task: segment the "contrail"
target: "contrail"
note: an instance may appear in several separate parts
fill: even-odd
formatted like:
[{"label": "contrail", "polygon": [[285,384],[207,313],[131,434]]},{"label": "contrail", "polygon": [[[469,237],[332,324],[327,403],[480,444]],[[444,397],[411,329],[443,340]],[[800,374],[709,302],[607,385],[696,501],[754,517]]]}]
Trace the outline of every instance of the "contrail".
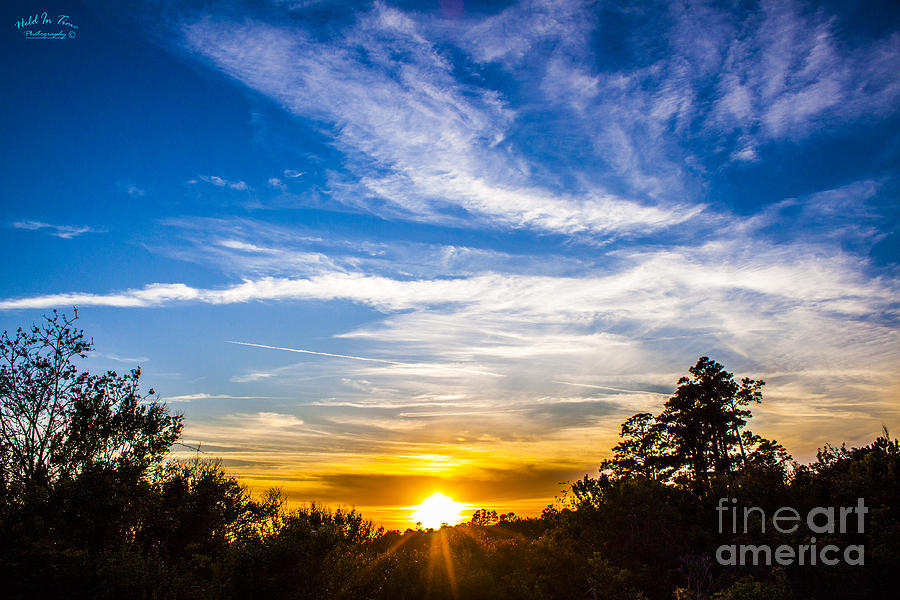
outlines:
[{"label": "contrail", "polygon": [[[298,353],[356,360],[401,366],[422,367],[428,367],[429,363],[406,362],[355,356],[312,351],[308,350],[284,347],[279,347],[253,343],[226,340],[226,343],[269,349],[279,350]],[[470,369],[465,367],[453,365],[440,365],[443,367],[476,374],[497,377],[504,377],[504,375],[476,369]]]},{"label": "contrail", "polygon": [[374,362],[397,365],[406,365],[415,364],[388,360],[355,356],[312,351],[308,350],[283,347],[278,347],[252,343],[236,341],[230,341],[226,340],[227,343],[261,348],[279,350],[307,354],[364,361]]},{"label": "contrail", "polygon": [[597,389],[607,390],[624,393],[643,394],[652,394],[669,397],[669,394],[651,391],[641,390],[632,390],[589,384],[567,382],[554,380],[553,383]]}]

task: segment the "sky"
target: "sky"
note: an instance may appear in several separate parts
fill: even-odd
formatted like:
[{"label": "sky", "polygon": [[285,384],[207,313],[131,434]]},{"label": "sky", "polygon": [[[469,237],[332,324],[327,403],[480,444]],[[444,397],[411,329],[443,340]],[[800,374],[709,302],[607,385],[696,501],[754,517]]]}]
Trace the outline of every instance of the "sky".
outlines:
[{"label": "sky", "polygon": [[900,9],[893,2],[472,2],[461,0],[418,2],[28,2],[7,3],[2,9],[0,142],[0,330],[30,325],[54,308],[77,313],[96,350],[81,366],[94,372],[142,367],[142,381],[185,418],[183,442],[217,458],[255,491],[279,485],[291,501],[354,507],[388,527],[405,528],[412,506],[436,491],[470,506],[534,516],[571,481],[592,473],[616,442],[620,423],[636,411],[657,412],[699,356],[709,356],[740,377],[765,379],[765,402],[754,408],[753,431],[783,443],[797,460],[809,461],[824,443],[866,444],[885,427],[900,430],[900,240]]}]

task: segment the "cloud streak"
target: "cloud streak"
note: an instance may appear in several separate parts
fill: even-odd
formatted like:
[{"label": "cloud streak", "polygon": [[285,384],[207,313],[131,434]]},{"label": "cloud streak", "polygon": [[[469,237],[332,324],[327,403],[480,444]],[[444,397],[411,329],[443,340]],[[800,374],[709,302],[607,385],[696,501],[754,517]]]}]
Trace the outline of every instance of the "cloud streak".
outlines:
[{"label": "cloud streak", "polygon": [[[199,179],[216,187],[233,189],[239,191],[245,191],[249,189],[249,186],[243,181],[231,181],[218,176],[199,175]],[[196,183],[196,180],[189,180],[188,184]]]},{"label": "cloud streak", "polygon": [[294,348],[272,346],[252,343],[232,341],[225,341],[228,343],[246,346],[327,357],[378,363],[400,367],[406,370],[410,369],[421,375],[427,375],[429,371],[433,374],[441,374],[447,371],[460,371],[472,374],[502,377],[503,375],[456,365],[437,365],[420,362],[406,362],[349,355],[320,352]]},{"label": "cloud streak", "polygon": [[313,355],[354,360],[383,363],[384,364],[398,365],[407,364],[395,361],[373,358],[355,356],[320,352],[294,348],[280,347],[244,342],[234,341],[225,341],[228,343],[246,346],[268,349]]},{"label": "cloud streak", "polygon": [[162,400],[166,402],[177,403],[184,403],[193,402],[197,400],[216,399],[239,400],[283,400],[289,398],[276,398],[265,396],[239,396],[224,394],[194,393],[192,394],[183,394],[163,397]]},{"label": "cloud streak", "polygon": [[71,239],[87,233],[102,233],[105,231],[86,226],[64,225],[57,225],[38,221],[28,220],[26,221],[19,221],[11,223],[10,226],[14,228],[35,231],[43,231],[50,235],[64,239]]},{"label": "cloud streak", "polygon": [[622,389],[613,387],[582,383],[568,382],[554,380],[553,383],[595,389],[610,391],[629,394],[648,394],[668,397],[671,395],[653,391]]}]

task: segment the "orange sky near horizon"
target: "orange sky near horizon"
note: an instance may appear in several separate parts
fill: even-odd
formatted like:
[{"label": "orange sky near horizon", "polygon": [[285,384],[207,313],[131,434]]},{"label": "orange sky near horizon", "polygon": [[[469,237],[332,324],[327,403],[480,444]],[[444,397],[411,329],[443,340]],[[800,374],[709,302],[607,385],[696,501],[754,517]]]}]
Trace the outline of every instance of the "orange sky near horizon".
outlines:
[{"label": "orange sky near horizon", "polygon": [[[185,439],[190,443],[194,435],[204,435],[204,454],[214,457],[216,449],[228,447],[229,451],[218,453],[224,466],[256,494],[275,486],[285,493],[289,510],[314,503],[330,507],[355,508],[378,526],[401,531],[415,526],[413,508],[436,491],[468,506],[461,512],[466,521],[479,508],[495,509],[499,514],[510,512],[522,517],[537,517],[571,483],[587,475],[596,476],[599,465],[618,441],[620,423],[636,410],[630,410],[591,425],[548,434],[504,440],[484,436],[479,439],[439,443],[421,435],[402,441],[403,451],[375,447],[366,451],[346,452],[337,448],[330,454],[326,446],[314,453],[294,452],[285,447],[275,453],[280,463],[249,445],[243,452],[236,447],[254,439],[247,427],[235,438],[224,437],[236,430],[228,428],[218,433],[187,422]],[[768,389],[763,404],[753,407],[754,415],[749,424],[751,431],[783,442],[796,461],[804,463],[814,460],[816,451],[825,444],[865,445],[877,436],[885,422],[878,417],[850,422],[835,421],[830,413],[810,405],[805,412],[798,412],[788,389]],[[666,399],[660,395],[642,397],[644,405],[628,398],[628,407],[658,412]],[[278,428],[266,432],[270,442],[278,439]],[[181,457],[196,456],[186,451],[175,454]],[[288,439],[299,436],[295,431]],[[320,438],[327,444],[327,435]]]}]

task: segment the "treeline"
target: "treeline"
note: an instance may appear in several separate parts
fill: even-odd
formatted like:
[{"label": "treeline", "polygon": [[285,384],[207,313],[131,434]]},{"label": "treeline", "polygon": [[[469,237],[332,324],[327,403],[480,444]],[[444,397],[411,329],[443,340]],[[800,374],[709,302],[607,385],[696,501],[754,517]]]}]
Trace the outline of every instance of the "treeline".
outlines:
[{"label": "treeline", "polygon": [[780,444],[747,431],[751,405],[761,402],[764,382],[744,379],[739,383],[719,364],[702,356],[682,380],[660,414],[638,413],[622,423],[620,441],[598,475],[575,482],[557,505],[544,510],[545,535],[569,550],[573,566],[589,583],[589,598],[653,598],[745,600],[856,599],[895,597],[900,556],[900,441],[890,439],[887,430],[870,445],[859,448],[825,446],[811,465],[796,464]]},{"label": "treeline", "polygon": [[[864,448],[825,447],[811,466],[793,463],[782,445],[748,431],[752,405],[762,402],[763,381],[736,380],[718,363],[701,357],[658,415],[638,413],[622,424],[622,439],[596,475],[573,483],[539,518],[523,519],[485,507],[468,524],[431,531],[383,532],[357,512],[314,506],[289,512],[277,490],[256,499],[218,463],[196,460],[179,463],[165,458],[181,434],[182,418],[169,413],[152,392],[140,395],[140,373],[93,375],[78,371],[73,362],[92,348],[72,318],[54,313],[40,325],[0,337],[0,579],[5,598],[328,598],[715,599],[726,600],[893,597],[900,560],[900,444],[886,433]],[[836,526],[828,531],[830,507]],[[813,511],[812,531],[804,518]]]}]

